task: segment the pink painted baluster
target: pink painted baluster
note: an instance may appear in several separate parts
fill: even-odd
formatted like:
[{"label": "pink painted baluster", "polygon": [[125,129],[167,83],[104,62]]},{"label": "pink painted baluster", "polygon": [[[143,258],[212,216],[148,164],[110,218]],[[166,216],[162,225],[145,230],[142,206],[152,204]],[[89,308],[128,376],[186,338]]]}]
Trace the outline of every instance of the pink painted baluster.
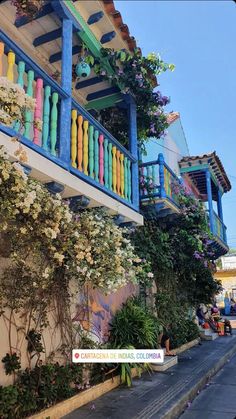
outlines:
[{"label": "pink painted baluster", "polygon": [[[36,91],[35,95],[36,101],[36,105],[34,115],[34,121],[43,119],[42,118],[42,96],[43,80],[41,79],[37,79],[36,84]],[[41,145],[40,136],[40,132],[34,125],[34,137],[33,142],[38,145]]]},{"label": "pink painted baluster", "polygon": [[103,134],[100,134],[99,137],[99,183],[103,185],[104,183],[104,148],[103,146],[104,138]]}]

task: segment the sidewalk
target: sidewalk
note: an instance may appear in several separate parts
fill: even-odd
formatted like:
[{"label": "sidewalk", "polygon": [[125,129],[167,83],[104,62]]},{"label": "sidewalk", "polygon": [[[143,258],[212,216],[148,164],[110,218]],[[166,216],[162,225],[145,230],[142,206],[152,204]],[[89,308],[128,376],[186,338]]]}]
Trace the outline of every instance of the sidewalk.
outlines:
[{"label": "sidewalk", "polygon": [[236,415],[236,355],[231,358],[231,360],[226,363],[222,370],[217,373],[210,381],[209,386],[204,389],[180,418],[181,419],[221,419],[235,419]]},{"label": "sidewalk", "polygon": [[[128,389],[124,387],[120,387],[108,393],[91,403],[65,416],[64,419],[151,419],[166,418],[164,419],[178,418],[180,414],[184,411],[188,403],[205,385],[209,378],[223,366],[232,355],[236,353],[236,335],[231,336],[221,337],[213,341],[207,341],[179,355],[179,363],[164,373],[144,374],[141,379],[135,379],[132,388]],[[203,417],[202,412],[196,416],[189,416],[189,419]],[[204,416],[208,419],[213,416]]]}]

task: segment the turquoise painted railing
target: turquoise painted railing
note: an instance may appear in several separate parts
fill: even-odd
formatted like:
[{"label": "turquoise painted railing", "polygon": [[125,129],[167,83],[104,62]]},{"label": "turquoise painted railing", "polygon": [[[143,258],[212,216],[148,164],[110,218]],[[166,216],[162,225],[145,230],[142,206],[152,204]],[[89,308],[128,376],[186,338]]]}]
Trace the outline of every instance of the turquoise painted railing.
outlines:
[{"label": "turquoise painted railing", "polygon": [[[66,131],[62,125],[65,108],[63,104],[71,97],[71,93],[66,92],[11,40],[0,29],[0,76],[6,76],[8,80],[18,84],[23,87],[28,95],[36,99],[36,107],[34,113],[26,112],[24,125],[20,126],[19,122],[15,121],[14,126],[10,128],[0,124],[0,130],[5,132],[12,136],[17,132],[21,139],[22,143],[30,147],[84,180],[134,209],[138,211],[138,204],[134,199],[135,191],[138,187],[137,180],[133,179],[132,171],[133,165],[137,163],[137,159],[127,150],[97,121],[83,108],[72,99],[72,107],[66,107],[67,115],[71,121],[68,127],[68,141],[61,144],[62,135]],[[34,123],[38,120],[43,121],[42,130]]]},{"label": "turquoise painted railing", "polygon": [[159,154],[157,160],[144,163],[140,164],[140,199],[145,200],[153,198],[167,198],[177,205],[178,205],[178,194],[177,189],[180,184],[180,180],[165,162],[162,154]]},{"label": "turquoise painted railing", "polygon": [[97,183],[101,185],[109,191],[115,194],[128,203],[132,203],[132,164],[136,161],[129,151],[124,148],[107,130],[86,111],[73,100],[72,106],[71,119],[71,163],[73,172],[79,171],[92,179]]}]

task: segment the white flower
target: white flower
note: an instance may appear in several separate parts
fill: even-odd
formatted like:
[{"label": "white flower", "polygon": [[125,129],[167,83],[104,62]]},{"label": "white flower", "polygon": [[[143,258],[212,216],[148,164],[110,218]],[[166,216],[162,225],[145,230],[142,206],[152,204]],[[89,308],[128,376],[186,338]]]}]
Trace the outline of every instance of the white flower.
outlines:
[{"label": "white flower", "polygon": [[148,278],[153,278],[154,276],[155,275],[151,272],[150,271],[147,275]]}]

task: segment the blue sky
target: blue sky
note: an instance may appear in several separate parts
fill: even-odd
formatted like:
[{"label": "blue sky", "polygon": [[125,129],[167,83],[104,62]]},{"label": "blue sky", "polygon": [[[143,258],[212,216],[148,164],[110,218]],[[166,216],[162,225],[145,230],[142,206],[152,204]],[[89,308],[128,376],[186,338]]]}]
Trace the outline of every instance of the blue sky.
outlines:
[{"label": "blue sky", "polygon": [[131,33],[136,39],[144,54],[154,51],[160,53],[164,61],[176,64],[175,73],[165,73],[159,77],[160,89],[163,94],[171,97],[171,103],[167,109],[180,112],[183,126],[190,150],[192,155],[216,151],[224,166],[232,184],[232,191],[223,196],[224,221],[227,226],[228,241],[230,246],[236,248],[236,42],[236,5],[232,0],[212,1],[177,1],[122,0],[115,2],[116,8],[121,12],[124,22],[128,24]]}]

